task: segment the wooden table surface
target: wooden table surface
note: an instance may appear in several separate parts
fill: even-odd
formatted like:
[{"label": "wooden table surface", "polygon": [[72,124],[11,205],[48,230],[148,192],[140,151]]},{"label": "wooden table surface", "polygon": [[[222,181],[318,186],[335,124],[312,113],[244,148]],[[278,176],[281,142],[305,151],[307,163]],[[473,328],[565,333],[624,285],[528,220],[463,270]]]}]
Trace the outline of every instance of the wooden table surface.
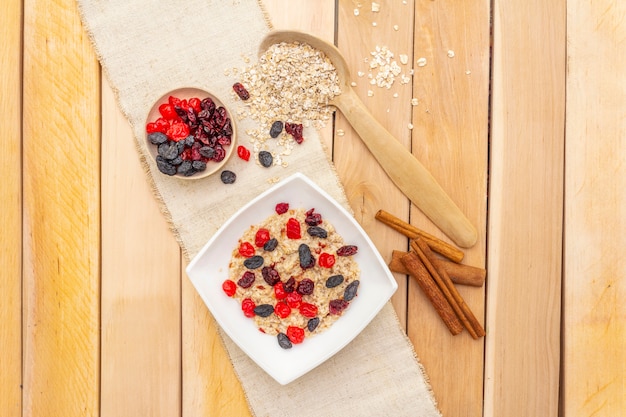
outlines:
[{"label": "wooden table surface", "polygon": [[[380,10],[373,13],[371,1],[263,0],[276,27],[307,30],[337,43],[355,73],[368,71],[366,59],[378,47],[387,46],[397,60],[408,55],[403,70],[415,69],[406,85],[397,80],[390,90],[369,85],[367,76],[356,79],[359,94],[379,120],[425,164],[480,231],[477,245],[465,251],[465,263],[488,268],[485,287],[458,287],[462,295],[488,331],[484,339],[449,335],[414,281],[398,274],[399,289],[392,302],[430,380],[443,416],[619,416],[626,410],[626,225],[626,3],[613,0],[496,1],[413,0],[379,1]],[[249,416],[243,392],[218,337],[214,322],[184,273],[185,261],[154,200],[134,149],[133,138],[82,27],[74,0],[7,0],[0,15],[0,79],[1,171],[0,342],[0,416]],[[335,126],[322,132],[357,217],[387,260],[393,249],[407,249],[407,240],[373,219],[380,207],[435,235],[443,235],[392,185],[339,113]]]}]

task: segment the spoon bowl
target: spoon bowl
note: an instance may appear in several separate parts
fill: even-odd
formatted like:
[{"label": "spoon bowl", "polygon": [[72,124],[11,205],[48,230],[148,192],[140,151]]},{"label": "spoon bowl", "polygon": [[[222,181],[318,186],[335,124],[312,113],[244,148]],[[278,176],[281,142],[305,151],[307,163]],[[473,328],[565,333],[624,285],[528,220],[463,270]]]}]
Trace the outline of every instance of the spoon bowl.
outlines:
[{"label": "spoon bowl", "polygon": [[350,84],[351,80],[349,68],[343,56],[337,47],[311,34],[290,30],[280,30],[269,32],[259,45],[259,55],[263,54],[271,45],[282,43],[304,43],[323,53],[330,59],[338,74],[341,93],[335,96],[329,103],[339,109],[395,185],[442,231],[459,246],[467,248],[473,246],[477,240],[477,231],[461,211],[419,160],[415,157],[373,117]]}]

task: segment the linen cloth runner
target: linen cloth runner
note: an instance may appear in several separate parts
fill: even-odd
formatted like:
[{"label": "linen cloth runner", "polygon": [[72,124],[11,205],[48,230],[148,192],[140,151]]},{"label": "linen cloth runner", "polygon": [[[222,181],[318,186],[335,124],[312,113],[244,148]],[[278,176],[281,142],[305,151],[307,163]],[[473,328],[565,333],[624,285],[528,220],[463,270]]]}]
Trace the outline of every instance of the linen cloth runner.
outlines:
[{"label": "linen cloth runner", "polygon": [[[350,210],[344,191],[315,129],[305,128],[305,142],[289,158],[287,167],[261,168],[253,162],[245,162],[234,156],[229,160],[227,168],[237,173],[237,181],[233,185],[223,186],[218,175],[195,181],[181,180],[161,174],[149,155],[143,138],[146,118],[154,102],[169,91],[183,87],[196,87],[215,93],[232,112],[240,105],[232,94],[232,84],[237,80],[236,75],[227,75],[231,68],[246,68],[248,59],[255,61],[260,40],[273,26],[260,0],[194,0],[158,2],[143,0],[77,0],[82,19],[104,71],[115,91],[119,106],[132,127],[140,157],[146,169],[148,178],[187,260],[191,259],[226,220],[247,202],[279,180],[299,171],[310,177],[345,207]],[[245,393],[252,414],[258,416],[440,416],[427,380],[410,342],[402,329],[391,304],[387,303],[381,312],[354,341],[329,360],[290,384],[281,386],[260,368],[222,332],[220,334]],[[246,130],[255,127],[251,120],[240,120],[231,115],[237,126],[239,143],[248,145]]]}]

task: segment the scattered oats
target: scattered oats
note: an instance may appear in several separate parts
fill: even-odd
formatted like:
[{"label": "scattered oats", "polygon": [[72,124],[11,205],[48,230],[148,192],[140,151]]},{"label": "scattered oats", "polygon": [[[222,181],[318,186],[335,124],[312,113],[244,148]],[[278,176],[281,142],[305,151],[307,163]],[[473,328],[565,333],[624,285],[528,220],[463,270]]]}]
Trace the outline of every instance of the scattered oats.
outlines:
[{"label": "scattered oats", "polygon": [[407,84],[409,83],[411,79],[410,76],[407,76],[403,74],[401,77],[401,84]]},{"label": "scattered oats", "polygon": [[471,73],[471,71],[470,70],[466,70],[465,73],[466,75],[470,75]]},{"label": "scattered oats", "polygon": [[416,106],[420,103],[419,102],[417,98],[412,98],[411,100],[411,104],[412,106]]},{"label": "scattered oats", "polygon": [[353,81],[352,80],[351,85],[352,87],[356,87],[357,85],[357,83]]},{"label": "scattered oats", "polygon": [[367,93],[368,97],[372,97],[374,94],[375,93],[371,90],[367,90],[369,91]]},{"label": "scattered oats", "polygon": [[372,2],[371,7],[371,11],[374,12],[379,12],[380,10],[380,4],[375,2]]},{"label": "scattered oats", "polygon": [[447,51],[447,55],[449,58],[453,58],[455,56],[455,52],[453,50],[449,50]]},{"label": "scattered oats", "polygon": [[224,76],[228,76],[227,77],[230,75],[230,70],[228,69],[224,69]]},{"label": "scattered oats", "polygon": [[408,55],[404,54],[400,54],[399,56],[400,60],[401,63],[405,65],[408,63]]},{"label": "scattered oats", "polygon": [[393,96],[395,98],[396,98],[400,95],[398,93],[394,93]]},{"label": "scattered oats", "polygon": [[394,54],[385,46],[376,46],[375,51],[371,52],[372,58],[369,66],[371,70],[376,70],[375,74],[369,73],[376,81],[376,85],[380,87],[391,88],[392,85],[396,77],[401,73],[401,69],[395,60],[393,60]]},{"label": "scattered oats", "polygon": [[397,31],[399,30],[399,26],[398,25],[394,25],[393,28],[396,32]]},{"label": "scattered oats", "polygon": [[412,130],[414,127],[414,125],[410,123],[407,125],[407,126],[409,130]]},{"label": "scattered oats", "polygon": [[338,136],[343,136],[345,135],[345,131],[342,129],[337,129],[336,134]]},{"label": "scattered oats", "polygon": [[377,80],[372,78],[369,83],[372,85],[376,85],[377,84]]},{"label": "scattered oats", "polygon": [[417,65],[420,67],[424,67],[426,65],[427,61],[425,57],[422,57],[417,60]]},{"label": "scattered oats", "polygon": [[414,75],[414,69],[412,68],[409,72],[410,77],[411,76]]},{"label": "scattered oats", "polygon": [[361,13],[360,12],[358,9],[354,9],[354,15],[357,16]]},{"label": "scattered oats", "polygon": [[408,5],[408,1],[407,0],[403,0],[402,3],[406,5],[407,3]]},{"label": "scattered oats", "polygon": [[362,71],[358,71],[357,73],[358,77],[362,77],[366,74]]},{"label": "scattered oats", "polygon": [[369,79],[373,79],[373,77],[374,77],[372,73],[369,73],[367,77]]},{"label": "scattered oats", "polygon": [[372,22],[372,26],[375,27],[377,26],[377,22]]},{"label": "scattered oats", "polygon": [[275,184],[279,182],[280,180],[280,178],[278,177],[273,177],[268,179],[267,178],[267,183],[270,184]]}]

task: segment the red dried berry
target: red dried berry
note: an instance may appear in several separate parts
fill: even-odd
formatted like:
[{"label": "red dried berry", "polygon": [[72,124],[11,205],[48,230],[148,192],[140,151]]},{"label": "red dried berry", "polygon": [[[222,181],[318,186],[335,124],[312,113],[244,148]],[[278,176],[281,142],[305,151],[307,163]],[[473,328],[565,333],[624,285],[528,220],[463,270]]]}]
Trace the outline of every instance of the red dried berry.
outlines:
[{"label": "red dried berry", "polygon": [[146,124],[146,132],[149,134],[157,132],[161,132],[160,131],[157,126],[156,123],[152,122],[150,122]]},{"label": "red dried berry", "polygon": [[284,284],[280,282],[273,286],[274,290],[274,294],[276,299],[284,299],[287,295],[287,291],[285,291]]},{"label": "red dried berry", "polygon": [[238,82],[233,85],[233,89],[240,98],[245,101],[249,99],[250,97],[249,93],[246,89],[241,83]]},{"label": "red dried berry", "polygon": [[322,253],[319,257],[318,264],[323,267],[327,268],[331,268],[335,263],[335,256],[331,254],[326,253]]},{"label": "red dried berry", "polygon": [[302,124],[290,123],[285,123],[285,131],[292,136],[297,143],[300,144],[304,141],[303,135],[303,126]]},{"label": "red dried berry", "polygon": [[310,226],[317,226],[322,223],[322,218],[321,214],[317,213],[314,212],[315,208],[312,208],[306,212],[305,223]]},{"label": "red dried berry", "polygon": [[189,107],[192,108],[195,113],[199,113],[202,110],[201,105],[201,101],[199,98],[193,97],[195,98],[190,98],[188,102]]},{"label": "red dried berry", "polygon": [[346,301],[342,299],[334,299],[336,300],[331,300],[329,303],[329,310],[330,314],[332,314],[336,315],[340,314],[348,307],[349,303]]},{"label": "red dried berry", "polygon": [[346,245],[341,247],[336,251],[336,252],[338,256],[351,256],[356,254],[358,250],[358,247],[354,245]]},{"label": "red dried berry", "polygon": [[304,329],[294,326],[288,326],[286,333],[287,336],[292,343],[297,344],[302,343],[304,339],[305,335]]},{"label": "red dried berry", "polygon": [[317,306],[314,306],[316,305],[310,303],[302,302],[299,308],[300,313],[304,316],[308,318],[312,318],[316,316],[317,316],[318,310]]},{"label": "red dried berry", "polygon": [[240,287],[245,288],[249,288],[254,283],[255,279],[255,274],[251,271],[245,271],[237,283]]},{"label": "red dried berry", "polygon": [[305,278],[298,283],[296,291],[300,294],[303,295],[309,295],[313,293],[314,289],[314,283],[311,279]]},{"label": "red dried berry", "polygon": [[286,233],[288,238],[293,239],[300,239],[301,237],[301,229],[300,224],[298,220],[294,218],[289,218],[286,225]]},{"label": "red dried berry", "polygon": [[190,132],[189,127],[187,124],[181,121],[177,121],[172,123],[166,133],[169,138],[174,141],[179,141],[187,138]]},{"label": "red dried berry", "polygon": [[270,231],[264,228],[260,228],[256,233],[255,238],[255,245],[258,247],[262,247],[264,246],[266,242],[270,240]]},{"label": "red dried berry", "polygon": [[291,314],[291,307],[290,307],[284,302],[281,301],[276,304],[274,308],[274,312],[279,318],[283,319],[287,317]]},{"label": "red dried berry", "polygon": [[248,242],[242,242],[239,247],[238,251],[240,255],[245,257],[248,258],[252,257],[255,253],[255,248]]},{"label": "red dried berry", "polygon": [[174,120],[179,119],[179,117],[175,109],[171,104],[167,103],[164,103],[160,105],[158,109],[160,114],[167,120]]},{"label": "red dried berry", "polygon": [[281,202],[283,203],[278,203],[275,208],[276,213],[280,215],[283,214],[289,210],[289,204],[287,203]]},{"label": "red dried berry", "polygon": [[294,291],[295,292],[288,293],[285,299],[288,305],[292,308],[299,308],[300,304],[302,300],[302,296],[298,293]]},{"label": "red dried berry", "polygon": [[249,161],[250,156],[250,152],[245,146],[241,145],[240,144],[237,148],[237,153],[238,157],[242,159],[242,160]]},{"label": "red dried berry", "polygon": [[243,300],[242,301],[241,307],[243,312],[246,317],[251,318],[255,316],[254,310],[256,306],[256,305],[252,299],[248,298],[247,298]]},{"label": "red dried berry", "polygon": [[222,287],[223,290],[227,296],[231,297],[235,294],[236,290],[237,287],[235,282],[231,280],[228,279],[223,282]]}]

